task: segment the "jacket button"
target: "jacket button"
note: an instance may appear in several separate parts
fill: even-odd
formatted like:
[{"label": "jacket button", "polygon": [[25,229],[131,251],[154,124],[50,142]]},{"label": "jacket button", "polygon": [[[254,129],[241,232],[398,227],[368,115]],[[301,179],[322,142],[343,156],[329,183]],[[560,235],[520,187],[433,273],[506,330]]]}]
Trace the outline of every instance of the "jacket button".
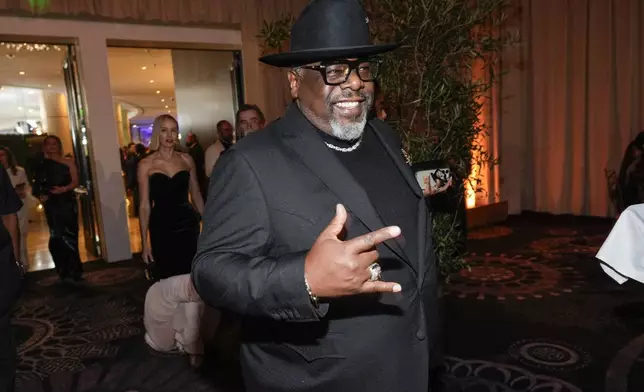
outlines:
[{"label": "jacket button", "polygon": [[425,339],[426,337],[426,335],[424,331],[422,330],[418,330],[416,334],[417,339],[421,340],[421,341]]}]

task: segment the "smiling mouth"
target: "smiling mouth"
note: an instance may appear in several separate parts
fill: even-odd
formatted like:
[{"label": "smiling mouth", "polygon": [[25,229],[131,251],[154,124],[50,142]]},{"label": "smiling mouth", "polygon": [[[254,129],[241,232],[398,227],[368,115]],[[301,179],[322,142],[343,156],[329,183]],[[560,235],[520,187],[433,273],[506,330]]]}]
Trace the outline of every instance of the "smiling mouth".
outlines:
[{"label": "smiling mouth", "polygon": [[336,106],[345,109],[351,109],[356,108],[363,102],[359,101],[340,101],[342,102],[337,102],[333,104]]}]

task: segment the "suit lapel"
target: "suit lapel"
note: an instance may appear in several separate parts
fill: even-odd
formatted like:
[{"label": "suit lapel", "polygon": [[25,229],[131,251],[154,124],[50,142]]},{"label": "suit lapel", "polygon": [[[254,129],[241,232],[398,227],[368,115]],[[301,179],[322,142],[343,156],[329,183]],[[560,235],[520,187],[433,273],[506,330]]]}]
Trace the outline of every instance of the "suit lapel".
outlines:
[{"label": "suit lapel", "polygon": [[405,180],[413,191],[416,196],[420,198],[424,197],[422,190],[417,181],[413,172],[410,167],[403,158],[402,151],[396,151],[392,148],[391,143],[388,143],[381,127],[382,123],[378,120],[374,120],[369,123],[374,131],[374,132],[384,147],[393,160],[396,166]]},{"label": "suit lapel", "polygon": [[[291,104],[283,120],[285,122],[283,130],[285,144],[295,152],[303,162],[342,202],[356,217],[362,221],[369,230],[374,231],[384,227],[384,224],[370,201],[368,196],[364,190],[331,151],[325,147],[324,142],[313,125],[303,116],[297,106]],[[391,239],[384,244],[414,269],[397,241]]]}]

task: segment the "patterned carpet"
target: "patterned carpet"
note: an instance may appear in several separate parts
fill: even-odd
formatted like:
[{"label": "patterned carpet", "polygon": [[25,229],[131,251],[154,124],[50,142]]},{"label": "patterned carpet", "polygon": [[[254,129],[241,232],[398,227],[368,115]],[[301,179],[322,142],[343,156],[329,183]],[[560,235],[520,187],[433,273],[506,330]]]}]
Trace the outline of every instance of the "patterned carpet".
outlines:
[{"label": "patterned carpet", "polygon": [[[611,227],[610,220],[525,214],[508,220],[505,224],[470,232],[469,259],[471,268],[453,276],[444,291],[446,310],[445,362],[442,376],[444,391],[527,392],[611,392],[644,391],[644,285],[629,282],[621,287],[603,274],[594,255]],[[140,263],[132,261],[108,265],[101,262],[87,263],[86,283],[79,285],[60,285],[50,271],[30,274],[27,288],[16,310],[14,324],[20,354],[18,392],[122,392],[241,391],[237,369],[215,354],[200,374],[192,371],[184,357],[154,353],[143,343],[142,307],[147,286]]]}]

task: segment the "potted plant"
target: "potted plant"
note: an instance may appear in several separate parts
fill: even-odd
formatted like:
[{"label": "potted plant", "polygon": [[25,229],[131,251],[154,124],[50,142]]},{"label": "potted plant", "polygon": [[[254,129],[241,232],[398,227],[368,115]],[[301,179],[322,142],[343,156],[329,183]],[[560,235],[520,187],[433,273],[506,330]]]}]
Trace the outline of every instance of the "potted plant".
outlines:
[{"label": "potted plant", "polygon": [[294,22],[294,17],[290,14],[282,14],[280,17],[273,21],[263,21],[262,26],[257,37],[260,41],[262,46],[262,54],[267,55],[282,52],[288,48],[290,40],[290,31],[291,27]]}]

